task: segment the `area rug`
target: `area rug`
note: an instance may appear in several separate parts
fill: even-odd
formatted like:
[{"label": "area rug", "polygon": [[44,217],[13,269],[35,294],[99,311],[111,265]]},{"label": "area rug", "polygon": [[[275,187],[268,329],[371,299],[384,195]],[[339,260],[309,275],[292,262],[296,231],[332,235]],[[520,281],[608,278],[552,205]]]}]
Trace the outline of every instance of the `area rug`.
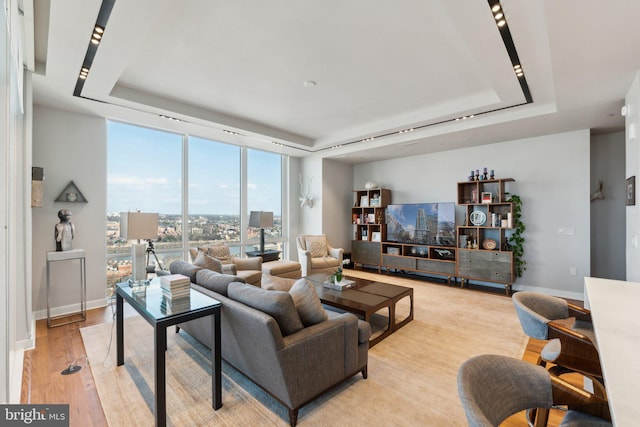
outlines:
[{"label": "area rug", "polygon": [[[521,329],[510,298],[433,283],[373,275],[378,280],[413,287],[415,301],[414,320],[370,349],[367,381],[358,375],[299,410],[300,426],[416,426],[465,426],[466,420],[457,393],[456,377],[459,366],[470,357],[484,353],[502,354],[521,359],[527,340]],[[288,414],[285,408],[223,361],[223,407],[215,412],[211,406],[211,367],[208,349],[182,331],[178,334],[168,333],[167,370],[167,424],[173,426],[220,425],[288,426]],[[153,336],[151,326],[137,314],[125,318],[125,365],[116,367],[115,330],[111,323],[82,328],[81,332],[102,406],[110,426],[153,425]],[[351,275],[365,275],[350,271]]]}]

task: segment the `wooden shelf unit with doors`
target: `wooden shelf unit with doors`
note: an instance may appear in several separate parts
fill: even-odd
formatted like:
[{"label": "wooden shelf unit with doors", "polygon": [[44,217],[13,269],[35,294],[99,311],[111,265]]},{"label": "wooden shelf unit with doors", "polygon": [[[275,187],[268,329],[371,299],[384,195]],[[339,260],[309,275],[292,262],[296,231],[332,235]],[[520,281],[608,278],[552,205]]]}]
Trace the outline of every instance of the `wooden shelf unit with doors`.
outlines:
[{"label": "wooden shelf unit with doors", "polygon": [[465,286],[465,281],[472,280],[497,283],[504,285],[508,296],[511,292],[511,286],[515,279],[513,256],[508,244],[508,237],[513,228],[512,220],[513,204],[507,201],[510,197],[506,191],[506,184],[516,181],[512,178],[461,181],[457,185],[457,204],[465,207],[465,224],[457,227],[457,277],[462,278],[461,287]]},{"label": "wooden shelf unit with doors", "polygon": [[391,191],[388,189],[377,188],[366,190],[354,190],[354,195],[355,201],[352,210],[352,222],[354,229],[354,240],[352,241],[351,258],[354,264],[377,266],[380,273],[381,249],[381,245],[386,237],[386,227],[385,220],[386,206],[391,203]]},{"label": "wooden shelf unit with doors", "polygon": [[447,277],[448,284],[452,283],[450,279],[456,275],[456,248],[448,246],[434,246],[422,244],[413,244],[390,242],[384,242],[382,245],[382,266],[388,271],[392,269],[404,270]]}]

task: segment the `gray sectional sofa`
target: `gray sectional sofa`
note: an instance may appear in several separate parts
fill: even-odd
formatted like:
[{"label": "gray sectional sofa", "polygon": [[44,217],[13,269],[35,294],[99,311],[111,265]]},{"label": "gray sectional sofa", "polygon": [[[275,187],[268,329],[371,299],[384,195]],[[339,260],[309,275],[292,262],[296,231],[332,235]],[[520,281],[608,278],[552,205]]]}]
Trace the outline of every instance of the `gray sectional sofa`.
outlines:
[{"label": "gray sectional sofa", "polygon": [[[171,274],[182,274],[191,278],[192,288],[215,298],[222,303],[221,350],[223,359],[267,392],[288,409],[291,426],[296,426],[299,408],[359,372],[366,380],[370,329],[369,324],[360,320],[353,314],[327,311],[326,319],[312,325],[304,325],[289,294],[283,291],[268,290],[244,283],[236,277],[203,269],[183,261],[176,261],[170,265]],[[197,319],[178,326],[207,346],[211,347],[211,321],[206,319]]]}]

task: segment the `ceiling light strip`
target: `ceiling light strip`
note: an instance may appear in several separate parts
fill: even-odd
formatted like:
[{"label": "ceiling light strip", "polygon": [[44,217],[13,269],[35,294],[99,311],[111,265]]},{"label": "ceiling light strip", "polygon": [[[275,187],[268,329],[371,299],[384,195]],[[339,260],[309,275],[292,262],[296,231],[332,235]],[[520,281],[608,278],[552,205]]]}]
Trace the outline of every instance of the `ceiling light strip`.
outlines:
[{"label": "ceiling light strip", "polygon": [[[503,40],[504,45],[512,64],[515,75],[520,85],[525,101],[526,102],[517,104],[450,119],[430,123],[403,130],[381,134],[340,144],[339,147],[342,147],[353,144],[366,142],[370,142],[376,139],[406,133],[418,129],[422,129],[433,126],[447,123],[467,120],[479,115],[482,115],[533,103],[533,99],[524,74],[516,48],[511,35],[505,15],[499,0],[487,0],[494,20]],[[318,150],[320,151],[334,148],[339,146],[334,146]]]},{"label": "ceiling light strip", "polygon": [[531,93],[527,83],[526,78],[522,69],[520,60],[512,37],[509,28],[507,20],[499,0],[487,0],[499,31],[517,77],[527,104],[533,102]]},{"label": "ceiling light strip", "polygon": [[105,28],[116,0],[103,0],[92,32],[88,46],[74,90],[73,95],[80,97],[85,82],[88,76],[99,45],[104,34]]}]

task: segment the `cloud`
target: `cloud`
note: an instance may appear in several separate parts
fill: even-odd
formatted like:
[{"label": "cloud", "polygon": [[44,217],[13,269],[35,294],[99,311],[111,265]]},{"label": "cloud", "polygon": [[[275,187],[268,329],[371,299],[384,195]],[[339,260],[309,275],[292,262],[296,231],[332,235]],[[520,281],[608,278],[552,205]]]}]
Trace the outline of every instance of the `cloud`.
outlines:
[{"label": "cloud", "polygon": [[145,183],[150,184],[155,184],[153,185],[159,184],[164,185],[168,183],[168,180],[165,178],[146,178],[145,181]]},{"label": "cloud", "polygon": [[137,177],[133,176],[108,176],[108,182],[109,184],[118,185],[132,185],[137,184],[141,182]]}]

